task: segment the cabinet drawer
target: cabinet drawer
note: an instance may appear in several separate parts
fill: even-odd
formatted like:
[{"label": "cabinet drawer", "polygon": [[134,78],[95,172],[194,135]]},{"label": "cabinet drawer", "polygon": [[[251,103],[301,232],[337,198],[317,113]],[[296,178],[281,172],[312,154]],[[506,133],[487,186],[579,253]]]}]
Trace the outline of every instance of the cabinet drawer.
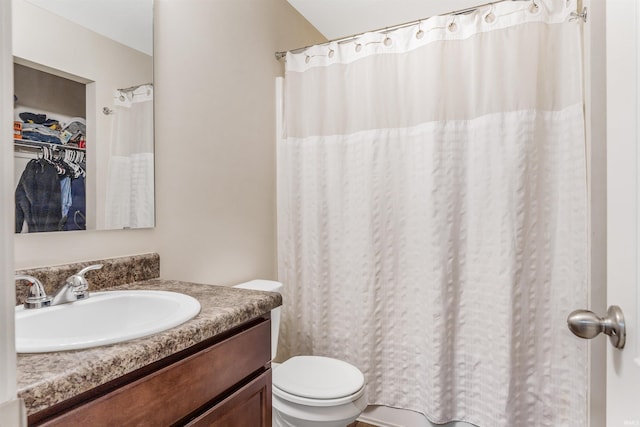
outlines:
[{"label": "cabinet drawer", "polygon": [[194,412],[250,375],[264,368],[270,362],[270,321],[264,321],[227,339],[135,381],[73,409],[43,424],[47,426],[152,426],[170,425],[184,419],[185,415]]}]

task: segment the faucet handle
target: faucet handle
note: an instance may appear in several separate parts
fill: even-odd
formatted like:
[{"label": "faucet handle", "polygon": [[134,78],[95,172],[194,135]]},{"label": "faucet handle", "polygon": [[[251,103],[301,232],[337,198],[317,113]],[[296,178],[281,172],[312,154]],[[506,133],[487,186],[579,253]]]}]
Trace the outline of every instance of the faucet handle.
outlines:
[{"label": "faucet handle", "polygon": [[32,276],[26,275],[16,275],[15,278],[16,281],[20,280],[24,280],[30,282],[29,289],[29,294],[23,306],[27,309],[40,308],[50,306],[52,301],[52,297],[48,296],[45,291],[43,286],[39,279]]},{"label": "faucet handle", "polygon": [[92,264],[94,265],[90,265],[80,270],[76,275],[84,277],[85,274],[90,271],[100,269],[103,267],[103,264]]},{"label": "faucet handle", "polygon": [[95,265],[90,265],[82,269],[77,273],[71,276],[67,279],[67,283],[73,288],[73,292],[77,294],[77,295],[84,294],[83,297],[87,297],[86,292],[89,286],[87,281],[84,275],[88,272],[94,270],[101,269],[103,266],[103,264],[93,264]]}]

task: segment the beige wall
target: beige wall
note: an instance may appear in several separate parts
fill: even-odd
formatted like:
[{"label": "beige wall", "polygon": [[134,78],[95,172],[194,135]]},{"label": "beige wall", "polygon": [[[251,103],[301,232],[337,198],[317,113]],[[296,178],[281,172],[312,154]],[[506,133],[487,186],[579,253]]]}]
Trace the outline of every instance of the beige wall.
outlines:
[{"label": "beige wall", "polygon": [[283,74],[283,65],[274,59],[274,52],[325,40],[284,0],[157,0],[157,25],[155,52],[157,168],[160,172],[157,178],[157,237],[162,277],[226,285],[257,277],[274,279],[276,274],[275,165],[275,77]]},{"label": "beige wall", "polygon": [[161,254],[161,277],[215,284],[230,284],[255,277],[276,278],[275,167],[275,138],[274,77],[283,74],[283,65],[274,59],[274,51],[294,48],[325,40],[284,0],[155,0],[155,49],[156,209],[157,227],[150,230],[51,233],[15,236],[16,269],[154,251]]},{"label": "beige wall", "polygon": [[[588,184],[590,204],[590,239],[589,310],[598,313],[606,313],[607,309],[606,293],[607,273],[607,177],[607,148],[606,125],[607,118],[606,99],[606,86],[605,5],[602,1],[583,0],[583,5],[589,8],[589,18],[584,27],[584,55],[586,126],[588,170]],[[594,339],[589,342],[590,361],[589,372],[589,418],[591,426],[606,426],[606,349],[609,344],[607,340]]]},{"label": "beige wall", "polygon": [[18,104],[32,111],[40,112],[39,108],[51,112],[56,112],[62,115],[72,117],[84,117],[86,113],[86,90],[84,84],[35,69],[15,63],[14,68],[14,94],[18,96]]}]

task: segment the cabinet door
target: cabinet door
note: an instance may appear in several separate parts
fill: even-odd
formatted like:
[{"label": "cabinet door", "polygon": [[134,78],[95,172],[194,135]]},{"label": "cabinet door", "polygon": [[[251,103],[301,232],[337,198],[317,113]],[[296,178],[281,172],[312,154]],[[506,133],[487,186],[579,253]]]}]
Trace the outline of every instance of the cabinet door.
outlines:
[{"label": "cabinet door", "polygon": [[271,427],[272,423],[271,380],[271,369],[270,369],[252,381],[186,425],[190,427]]}]

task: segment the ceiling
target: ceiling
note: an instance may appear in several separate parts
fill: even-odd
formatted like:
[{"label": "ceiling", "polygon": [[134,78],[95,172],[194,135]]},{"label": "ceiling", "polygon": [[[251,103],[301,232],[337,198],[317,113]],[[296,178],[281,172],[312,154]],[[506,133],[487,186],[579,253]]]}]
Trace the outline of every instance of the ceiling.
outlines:
[{"label": "ceiling", "polygon": [[[330,40],[379,29],[433,16],[467,8],[486,3],[491,0],[286,0],[297,10],[321,33]],[[153,42],[152,29],[153,20],[152,13],[154,0],[26,0],[32,3],[123,44],[151,55]]]},{"label": "ceiling", "polygon": [[335,39],[405,23],[436,15],[443,14],[487,3],[492,0],[286,0],[300,13],[320,32],[329,40]]},{"label": "ceiling", "polygon": [[29,2],[111,39],[152,56],[153,44],[153,0],[27,0]]}]

